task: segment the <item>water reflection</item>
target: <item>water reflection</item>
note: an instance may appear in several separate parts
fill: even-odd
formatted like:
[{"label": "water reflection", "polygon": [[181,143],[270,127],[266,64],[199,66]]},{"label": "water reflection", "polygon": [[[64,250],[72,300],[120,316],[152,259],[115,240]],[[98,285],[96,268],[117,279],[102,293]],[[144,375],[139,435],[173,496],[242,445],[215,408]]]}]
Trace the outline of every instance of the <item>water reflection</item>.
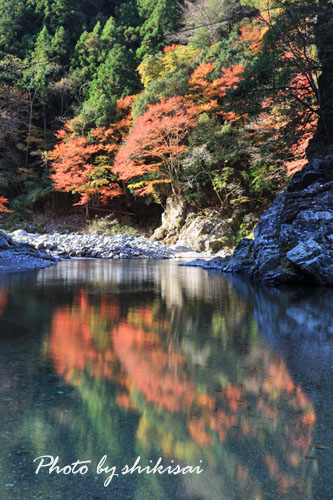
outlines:
[{"label": "water reflection", "polygon": [[[5,427],[9,437],[13,430],[11,426],[21,426],[16,448],[24,442],[24,450],[31,455],[57,454],[67,460],[88,458],[97,461],[105,452],[113,464],[132,464],[139,454],[146,465],[161,456],[168,465],[171,459],[180,464],[197,465],[201,459],[205,472],[200,476],[165,477],[149,476],[133,476],[114,480],[106,492],[96,478],[66,479],[70,498],[76,498],[83,484],[88,495],[81,498],[111,498],[111,493],[122,499],[219,499],[236,500],[328,498],[324,477],[332,451],[314,447],[318,417],[327,425],[320,412],[328,410],[329,399],[320,386],[315,388],[296,352],[308,352],[308,342],[320,352],[324,341],[327,361],[332,350],[330,314],[331,292],[320,292],[320,299],[316,300],[315,294],[292,290],[278,291],[256,288],[240,279],[231,280],[193,268],[179,268],[173,263],[126,262],[78,261],[63,263],[56,267],[9,280],[0,291],[1,326],[16,329],[23,322],[30,333],[25,335],[25,350],[17,338],[2,341],[4,355],[13,357],[8,369],[2,372],[2,395],[11,400],[11,417]],[[41,498],[54,479],[45,475],[27,484],[22,480],[8,487],[9,496],[17,488],[29,498]],[[2,454],[0,473],[12,475],[5,455],[16,458],[17,452],[10,439]],[[54,489],[51,498],[60,498],[65,479],[58,478],[58,492]],[[317,316],[321,318],[319,339],[310,325],[318,325]],[[322,469],[318,468],[323,451],[326,455]],[[17,400],[23,390],[26,399]],[[1,356],[1,366],[9,363]],[[302,319],[308,320],[305,330]]]}]

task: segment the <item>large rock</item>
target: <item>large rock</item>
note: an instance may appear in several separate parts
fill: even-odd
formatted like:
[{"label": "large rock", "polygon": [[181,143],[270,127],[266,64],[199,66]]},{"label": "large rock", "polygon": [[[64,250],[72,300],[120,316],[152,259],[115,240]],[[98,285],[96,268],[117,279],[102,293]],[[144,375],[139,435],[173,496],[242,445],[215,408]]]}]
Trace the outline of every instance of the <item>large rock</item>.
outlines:
[{"label": "large rock", "polygon": [[215,253],[219,252],[222,248],[227,246],[232,235],[232,231],[229,223],[227,219],[222,220],[218,214],[202,215],[192,213],[187,216],[185,223],[180,232],[177,244],[191,247],[194,251],[201,252],[205,251]]},{"label": "large rock", "polygon": [[206,215],[194,213],[188,213],[186,203],[182,200],[173,196],[167,200],[165,212],[162,216],[162,225],[156,229],[151,239],[153,240],[163,240],[167,243],[175,244],[191,248],[194,252],[204,252],[217,253],[223,248],[230,246],[233,235],[231,220],[221,218],[221,215],[217,212],[213,212]]},{"label": "large rock", "polygon": [[252,268],[253,264],[253,251],[254,241],[247,238],[243,238],[237,245],[233,254],[223,265],[223,272],[250,272]]},{"label": "large rock", "polygon": [[177,235],[179,230],[184,223],[187,211],[187,205],[185,200],[176,196],[172,196],[167,199],[164,213],[162,215],[162,223],[160,227],[156,229],[151,238],[152,241],[157,241],[165,239],[169,243],[175,243],[177,239]]},{"label": "large rock", "polygon": [[249,252],[243,258],[244,248],[237,248],[226,270],[235,272],[243,270],[256,278],[273,283],[308,283],[332,286],[333,282],[333,156],[329,156],[322,160],[312,160],[300,172],[296,173],[287,190],[277,197],[271,206],[261,218],[255,230],[255,239],[251,249],[252,266],[249,266]]},{"label": "large rock", "polygon": [[4,237],[0,236],[0,250],[9,249],[10,247],[9,243],[8,242]]}]

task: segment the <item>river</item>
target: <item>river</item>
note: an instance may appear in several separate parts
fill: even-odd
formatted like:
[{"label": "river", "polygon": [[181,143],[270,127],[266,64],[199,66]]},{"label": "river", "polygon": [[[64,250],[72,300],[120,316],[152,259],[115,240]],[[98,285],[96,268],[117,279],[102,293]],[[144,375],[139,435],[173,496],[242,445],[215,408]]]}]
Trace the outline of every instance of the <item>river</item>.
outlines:
[{"label": "river", "polygon": [[[333,430],[333,290],[318,288],[268,288],[255,285],[243,278],[229,277],[195,268],[178,267],[175,262],[84,260],[65,261],[45,270],[0,276],[0,387],[1,401],[0,498],[4,500],[107,500],[328,500],[332,498]],[[74,473],[83,465],[69,466],[77,461],[87,461],[86,468]],[[102,461],[108,472],[97,470]],[[141,469],[129,470],[136,463]]]}]

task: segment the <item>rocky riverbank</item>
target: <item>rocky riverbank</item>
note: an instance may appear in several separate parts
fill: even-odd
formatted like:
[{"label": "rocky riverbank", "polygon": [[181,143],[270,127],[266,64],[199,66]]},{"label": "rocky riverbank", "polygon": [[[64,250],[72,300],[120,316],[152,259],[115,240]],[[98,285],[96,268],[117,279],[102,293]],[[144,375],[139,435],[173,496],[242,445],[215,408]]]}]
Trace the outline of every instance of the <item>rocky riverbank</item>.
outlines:
[{"label": "rocky riverbank", "polygon": [[17,230],[11,233],[2,232],[0,238],[0,271],[4,272],[8,271],[36,269],[49,266],[60,260],[78,257],[85,258],[124,259],[155,259],[192,258],[200,254],[193,253],[190,248],[175,246],[169,246],[160,242],[154,242],[143,236],[137,237],[125,234],[114,236],[103,236],[96,234],[85,234],[73,233],[63,234],[59,233],[47,234],[29,233],[24,230]]},{"label": "rocky riverbank", "polygon": [[67,259],[73,257],[116,259],[140,258],[163,259],[172,257],[172,249],[166,245],[159,242],[153,242],[143,236],[137,237],[125,234],[114,236],[106,236],[95,234],[84,234],[72,233],[64,234],[58,233],[48,234],[28,233],[23,230],[18,230],[8,234],[14,244],[28,244],[39,250],[43,250],[48,254],[56,258]]},{"label": "rocky riverbank", "polygon": [[[183,264],[235,273],[245,273],[257,280],[276,285],[284,283],[311,284],[333,286],[333,155],[321,160],[312,160],[299,172],[293,178],[286,191],[279,195],[259,221],[254,232],[255,239],[242,239],[231,256],[227,256],[227,249],[222,248],[213,259],[209,259],[209,254],[191,254],[191,248],[178,246],[183,240],[176,237],[177,245],[170,246],[155,239],[160,235],[155,232],[153,239],[127,235],[105,236],[97,234],[61,233],[46,234],[30,233],[23,230],[17,230],[9,234],[3,233],[0,240],[0,270],[31,269],[47,266],[58,260],[75,257],[115,259],[143,258],[158,259],[197,256],[202,258]],[[223,238],[215,230],[224,224],[216,225],[214,232],[210,226],[204,233],[201,224],[197,235],[190,223],[191,233],[200,242],[199,249],[219,249],[214,238],[219,237],[219,243],[223,243]],[[162,226],[164,232],[175,218],[171,216],[175,209],[169,209],[170,220],[165,216]]]},{"label": "rocky riverbank", "polygon": [[285,283],[333,286],[333,155],[320,160],[312,160],[299,172],[294,176],[286,191],[279,195],[270,207],[261,218],[254,232],[255,240],[245,239],[240,241],[231,257],[192,261],[185,265],[200,266],[207,269],[217,269],[224,272],[245,273],[257,280],[276,285]]},{"label": "rocky riverbank", "polygon": [[13,241],[12,237],[4,232],[0,232],[0,273],[16,271],[21,271],[39,269],[48,267],[55,263],[57,259],[44,250],[38,250],[31,245],[23,242],[17,243]]}]

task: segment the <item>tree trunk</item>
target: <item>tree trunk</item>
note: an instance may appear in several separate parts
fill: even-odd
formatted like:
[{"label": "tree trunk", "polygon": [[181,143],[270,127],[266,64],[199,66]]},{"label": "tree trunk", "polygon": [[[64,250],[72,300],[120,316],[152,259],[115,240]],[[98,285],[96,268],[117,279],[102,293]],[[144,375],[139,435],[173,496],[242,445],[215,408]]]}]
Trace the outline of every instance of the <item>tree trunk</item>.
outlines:
[{"label": "tree trunk", "polygon": [[333,153],[333,28],[332,3],[328,0],[320,0],[318,8],[318,17],[315,26],[316,43],[318,51],[318,56],[320,60],[322,68],[322,73],[319,79],[319,94],[320,116],[316,132],[313,139],[310,142],[307,151],[307,155],[309,159],[316,157],[322,157]]},{"label": "tree trunk", "polygon": [[27,167],[28,163],[29,156],[30,140],[32,124],[33,110],[34,99],[34,95],[32,95],[30,89],[29,92],[29,113],[28,130],[27,143],[26,147],[25,162],[25,167]]},{"label": "tree trunk", "polygon": [[43,106],[43,132],[45,145],[46,147],[46,136],[47,132],[46,115],[46,106],[44,101]]}]

